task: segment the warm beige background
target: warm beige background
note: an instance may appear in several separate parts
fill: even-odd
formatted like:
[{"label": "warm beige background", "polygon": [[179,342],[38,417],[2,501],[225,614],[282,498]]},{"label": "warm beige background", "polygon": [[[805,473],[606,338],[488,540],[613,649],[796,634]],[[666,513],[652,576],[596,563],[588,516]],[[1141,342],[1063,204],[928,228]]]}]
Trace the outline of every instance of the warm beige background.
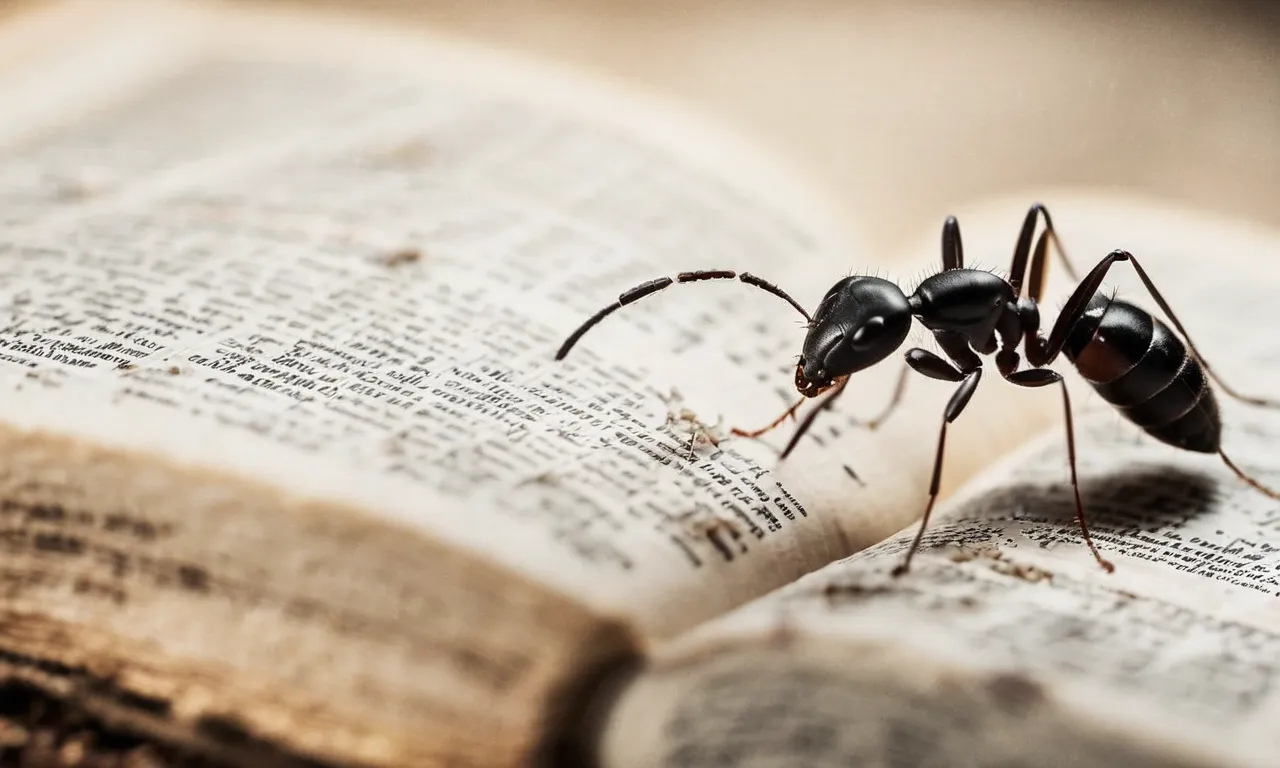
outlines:
[{"label": "warm beige background", "polygon": [[325,0],[323,4],[403,17],[516,48],[566,59],[693,103],[727,120],[787,156],[816,182],[837,192],[848,214],[869,223],[878,245],[890,247],[938,227],[945,212],[983,193],[1074,184],[1128,187],[1217,210],[1234,211],[1280,225],[1280,2],[965,2],[902,3],[889,0],[741,0],[423,0]]}]

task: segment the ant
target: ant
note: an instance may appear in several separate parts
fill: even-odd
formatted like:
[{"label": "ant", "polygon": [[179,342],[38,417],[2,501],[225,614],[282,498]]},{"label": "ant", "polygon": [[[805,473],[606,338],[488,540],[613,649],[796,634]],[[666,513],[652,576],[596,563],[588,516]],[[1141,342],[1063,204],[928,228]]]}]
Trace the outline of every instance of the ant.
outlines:
[{"label": "ant", "polygon": [[[948,216],[942,230],[942,270],[924,279],[909,296],[894,282],[870,276],[847,276],[829,289],[812,316],[782,289],[753,275],[725,270],[693,271],[649,281],[627,291],[575,330],[555,354],[560,361],[587,331],[616,310],[677,283],[736,278],[786,300],[807,319],[807,330],[794,378],[801,399],[767,427],[750,432],[735,429],[733,433],[754,438],[779,425],[805,401],[830,390],[831,394],[800,423],[780,457],[785,459],[818,416],[842,394],[851,375],[879,363],[904,344],[914,317],[931,332],[947,358],[918,347],[905,351],[906,364],[887,408],[869,427],[883,421],[901,401],[908,371],[958,384],[943,413],[926,508],[916,534],[894,576],[904,575],[920,545],[939,490],[947,428],[963,411],[983,377],[983,356],[994,355],[995,369],[1008,382],[1021,387],[1059,385],[1063,400],[1068,454],[1078,527],[1095,560],[1108,573],[1115,567],[1098,552],[1087,526],[1077,478],[1072,408],[1064,378],[1047,367],[1062,354],[1105,400],[1151,437],[1183,450],[1216,454],[1241,480],[1274,499],[1280,495],[1243,472],[1222,450],[1220,414],[1209,378],[1231,397],[1253,405],[1280,407],[1280,402],[1245,396],[1225,384],[1204,360],[1184,328],[1136,258],[1124,249],[1110,252],[1081,281],[1061,247],[1048,210],[1038,202],[1029,209],[1015,247],[1008,279],[987,271],[965,267],[958,220]],[[1041,332],[1039,306],[1044,290],[1047,253],[1050,240],[1072,280],[1078,283],[1046,337]],[[1150,312],[1099,290],[1108,271],[1120,262],[1128,262],[1181,337]],[[1045,226],[1032,249],[1033,235],[1042,216]],[[1022,355],[1029,367],[1019,370]]]}]

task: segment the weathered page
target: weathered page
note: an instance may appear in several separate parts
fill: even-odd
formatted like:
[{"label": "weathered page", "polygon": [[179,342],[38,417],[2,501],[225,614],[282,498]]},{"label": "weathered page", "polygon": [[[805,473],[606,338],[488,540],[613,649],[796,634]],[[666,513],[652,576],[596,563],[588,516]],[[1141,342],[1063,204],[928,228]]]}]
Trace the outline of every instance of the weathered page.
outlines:
[{"label": "weathered page", "polygon": [[[1276,577],[1280,553],[1275,527],[1280,502],[1251,489],[1212,455],[1183,453],[1145,437],[1080,386],[1077,442],[1083,497],[1099,548],[1117,567],[1109,576],[1090,557],[1076,529],[1061,426],[975,480],[943,509],[909,575],[891,578],[915,527],[703,628],[641,678],[614,713],[606,747],[610,765],[694,765],[683,754],[734,750],[732,765],[754,765],[760,754],[804,755],[808,764],[847,764],[854,756],[891,763],[894,749],[946,755],[948,764],[992,765],[1016,755],[1016,764],[1197,764],[1196,753],[1244,765],[1274,765],[1280,748],[1274,721],[1280,709],[1280,615]],[[1075,259],[1085,267],[1115,246],[1136,254],[1217,371],[1243,392],[1275,396],[1280,344],[1267,310],[1280,279],[1275,260],[1280,234],[1128,200],[1053,198],[1055,217]],[[1261,482],[1280,486],[1280,412],[1242,405],[1220,395],[1226,453]],[[879,705],[876,691],[886,687],[909,699],[931,689],[915,678],[935,674],[939,710],[881,717],[903,702]],[[986,674],[1017,676],[1025,699],[1004,703],[979,697]],[[787,714],[763,704],[816,687],[805,715]],[[708,641],[734,646],[740,661],[698,662]],[[1155,307],[1127,275],[1107,282],[1140,304]],[[892,672],[884,673],[886,646],[898,649]],[[647,743],[644,759],[628,759],[628,750]],[[715,692],[716,707],[688,706]],[[746,729],[754,734],[750,747],[737,746]],[[1115,756],[1141,746],[1142,759]],[[644,713],[648,727],[634,728],[636,713]],[[1157,749],[1190,741],[1197,749]],[[1044,735],[1046,713],[1059,729]],[[974,730],[999,736],[973,741]]]},{"label": "weathered page", "polygon": [[[384,523],[422,531],[505,562],[603,609],[628,614],[646,630],[668,633],[845,553],[830,514],[816,519],[772,478],[768,449],[749,442],[714,451],[688,414],[667,424],[672,388],[685,381],[767,418],[797,324],[782,302],[742,285],[709,287],[700,302],[654,300],[660,310],[619,316],[558,365],[551,356],[573,326],[630,284],[688,266],[765,266],[820,254],[814,234],[696,167],[608,128],[478,83],[461,88],[366,63],[365,69],[311,62],[278,44],[290,31],[232,17],[219,34],[240,43],[174,70],[171,79],[64,128],[13,141],[4,157],[6,315],[0,345],[9,426],[61,432],[274,484],[298,497],[361,505]],[[319,30],[306,47],[333,51]]]},{"label": "weathered page", "polygon": [[[182,50],[205,45],[211,53],[142,93],[88,112],[82,122],[10,141],[4,160],[8,309],[1,346],[10,393],[2,409],[12,426],[63,432],[280,485],[299,496],[347,502],[489,556],[659,637],[673,633],[876,540],[919,512],[899,502],[926,474],[930,452],[909,409],[874,437],[851,427],[883,406],[897,372],[892,362],[867,377],[781,473],[768,445],[738,439],[708,446],[732,424],[754,426],[773,417],[792,397],[790,368],[802,334],[801,318],[776,298],[736,282],[678,286],[608,319],[559,364],[551,356],[573,327],[625,289],[649,278],[697,267],[751,270],[781,283],[810,307],[860,253],[819,215],[819,207],[742,152],[654,109],[586,93],[444,44],[426,53],[415,39],[248,13],[186,22]],[[940,392],[918,394],[931,421]],[[751,183],[726,180],[719,167],[736,167]],[[650,128],[657,145],[632,138],[636,127]]]},{"label": "weathered page", "polygon": [[669,636],[869,543],[917,513],[899,498],[922,474],[928,454],[904,417],[876,439],[902,450],[878,455],[850,424],[880,407],[897,370],[873,375],[842,417],[827,419],[785,473],[766,443],[716,440],[729,424],[767,421],[791,398],[791,363],[803,329],[785,303],[740,283],[680,286],[602,324],[561,364],[551,355],[574,326],[632,284],[690,268],[750,270],[782,283],[810,307],[858,250],[821,216],[819,204],[728,142],[648,104],[616,99],[576,80],[444,41],[258,11],[206,11],[184,4],[78,4],[68,50],[49,43],[31,52],[47,76],[13,70],[0,86],[7,112],[0,156],[0,277],[0,386],[6,651],[29,670],[91,670],[116,703],[223,734],[242,731],[313,753],[412,764],[521,754],[573,700],[565,688],[651,638]]}]

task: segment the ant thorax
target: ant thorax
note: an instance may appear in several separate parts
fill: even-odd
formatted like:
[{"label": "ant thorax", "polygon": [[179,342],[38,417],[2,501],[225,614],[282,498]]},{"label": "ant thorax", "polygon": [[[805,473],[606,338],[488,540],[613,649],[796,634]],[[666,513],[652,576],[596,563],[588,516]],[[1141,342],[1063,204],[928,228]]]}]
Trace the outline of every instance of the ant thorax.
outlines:
[{"label": "ant thorax", "polygon": [[956,269],[938,273],[923,280],[910,298],[912,309],[923,325],[931,330],[949,330],[968,334],[972,330],[986,331],[978,334],[980,339],[989,336],[1007,306],[1017,300],[1010,282],[991,272],[973,269]]}]

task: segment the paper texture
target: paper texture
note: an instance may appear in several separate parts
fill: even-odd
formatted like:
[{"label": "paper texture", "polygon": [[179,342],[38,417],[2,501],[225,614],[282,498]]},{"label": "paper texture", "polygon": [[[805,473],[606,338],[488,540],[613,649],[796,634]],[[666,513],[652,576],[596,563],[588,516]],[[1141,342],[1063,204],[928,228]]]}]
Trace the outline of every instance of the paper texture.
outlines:
[{"label": "paper texture", "polygon": [[[703,264],[746,264],[812,250],[802,234],[732,193],[638,145],[521,105],[305,66],[211,63],[183,74],[163,89],[83,126],[14,147],[8,167],[12,221],[4,239],[5,277],[12,298],[1,343],[9,386],[112,412],[117,419],[161,424],[175,444],[192,428],[217,428],[229,444],[241,439],[342,465],[350,479],[391,480],[441,499],[411,513],[425,528],[448,516],[477,540],[493,535],[554,565],[566,558],[616,579],[671,571],[689,581],[780,538],[792,541],[808,513],[772,480],[760,448],[688,452],[684,434],[663,428],[667,409],[639,361],[685,348],[684,364],[699,357],[722,379],[743,379],[735,390],[769,391],[754,379],[793,342],[794,321],[758,322],[751,337],[738,336],[731,313],[746,291],[709,291],[710,306],[667,300],[659,311],[620,315],[562,365],[550,356],[574,324],[632,283],[685,266],[695,247]],[[721,540],[680,519],[699,509],[732,528]],[[813,565],[842,554],[811,534],[797,558]],[[780,563],[776,580],[799,574],[794,564]],[[54,197],[72,198],[49,213]]]},{"label": "paper texture", "polygon": [[[629,285],[663,272],[728,262],[741,270],[817,253],[828,234],[743,193],[723,177],[513,86],[497,87],[479,51],[344,30],[335,37],[270,16],[177,16],[148,16],[180,55],[128,88],[83,92],[75,110],[48,121],[49,103],[13,99],[12,129],[0,154],[0,197],[7,201],[0,264],[7,285],[0,336],[3,431],[7,606],[18,614],[5,645],[32,658],[63,662],[93,635],[92,667],[130,668],[124,690],[156,689],[178,721],[226,706],[254,733],[301,749],[417,765],[433,755],[523,755],[567,707],[569,679],[635,645],[616,617],[654,633],[673,632],[847,552],[830,519],[815,519],[770,476],[765,445],[720,451],[689,437],[664,372],[680,368],[695,388],[718,391],[694,363],[714,349],[719,370],[748,380],[729,400],[758,405],[797,329],[790,317],[744,336],[732,311],[741,306],[777,309],[780,301],[739,284],[708,293],[709,305],[667,301],[667,311],[619,316],[563,365],[550,358],[573,325]],[[48,643],[46,624],[91,625],[72,643]],[[136,647],[162,649],[160,671],[131,667]],[[340,48],[361,64],[318,61]],[[105,56],[93,47],[76,53],[97,67]],[[391,60],[365,60],[362,46]],[[103,46],[120,43],[103,27]]]},{"label": "paper texture", "polygon": [[[549,104],[517,78],[517,89],[480,65],[466,89],[438,69],[467,59],[450,44],[428,54],[418,43],[329,31],[252,15],[220,17],[222,28],[184,23],[196,55],[136,94],[85,109],[82,120],[11,140],[0,166],[8,219],[2,268],[10,292],[0,344],[12,423],[75,434],[278,483],[296,494],[345,501],[484,553],[657,635],[670,635],[866,545],[919,513],[899,500],[927,469],[929,453],[909,409],[876,437],[853,427],[880,409],[898,372],[893,361],[865,377],[780,473],[769,445],[739,439],[713,445],[732,426],[765,423],[793,399],[792,368],[803,319],[779,300],[737,281],[677,286],[607,319],[560,364],[551,355],[576,325],[634,284],[689,269],[732,268],[779,282],[810,307],[860,253],[813,209],[793,212],[798,196],[744,157],[733,163],[743,181],[703,168],[701,130],[656,115],[654,133],[682,150],[632,139],[610,97],[548,85]],[[313,52],[335,49],[341,39],[348,62],[321,64]],[[941,391],[917,395],[932,420]],[[590,121],[560,102],[610,117]]]},{"label": "paper texture", "polygon": [[[1082,721],[1097,716],[1135,734],[1179,734],[1205,747],[1220,747],[1244,764],[1270,764],[1280,747],[1273,726],[1280,701],[1275,660],[1280,654],[1280,615],[1275,606],[1278,551],[1273,541],[1278,502],[1241,482],[1212,455],[1182,453],[1147,438],[1079,386],[1077,448],[1084,501],[1099,548],[1117,567],[1106,575],[1089,556],[1076,529],[1061,426],[983,474],[942,509],[911,572],[899,580],[890,576],[915,528],[810,576],[695,632],[686,643],[738,637],[745,647],[767,648],[771,637],[815,635],[912,649],[923,663],[944,662],[957,670],[991,669],[1026,675],[1071,702]],[[1217,370],[1242,391],[1270,396],[1280,364],[1274,336],[1264,333],[1268,296],[1280,279],[1269,258],[1280,239],[1264,230],[1123,200],[1085,200],[1059,197],[1054,214],[1077,254],[1127,247],[1138,257]],[[1276,485],[1280,467],[1270,446],[1280,434],[1280,412],[1237,404],[1219,394],[1224,424],[1224,450],[1262,482]],[[672,648],[653,676],[701,675],[697,665]],[[792,664],[790,650],[756,651],[757,671]],[[1109,283],[1125,297],[1149,307],[1133,279],[1118,274]],[[725,708],[738,718],[756,695],[743,690]],[[872,715],[850,688],[849,722]],[[923,717],[915,726],[950,733],[947,722]],[[1207,269],[1203,253],[1211,247],[1216,257]],[[978,762],[988,765],[999,753],[990,752]]]},{"label": "paper texture", "polygon": [[869,639],[776,636],[752,645],[711,646],[690,663],[662,667],[641,678],[610,717],[610,728],[601,742],[601,765],[610,768],[645,766],[679,768],[713,764],[752,768],[799,764],[819,768],[854,765],[940,765],[965,767],[1047,765],[1078,768],[1120,765],[1148,768],[1234,768],[1242,764],[1157,724],[1156,717],[1141,718],[1148,729],[1135,728],[1133,720],[1108,720],[1114,709],[1109,699],[1071,700],[1025,676],[995,669],[974,669],[959,660],[892,646],[887,635]]}]

